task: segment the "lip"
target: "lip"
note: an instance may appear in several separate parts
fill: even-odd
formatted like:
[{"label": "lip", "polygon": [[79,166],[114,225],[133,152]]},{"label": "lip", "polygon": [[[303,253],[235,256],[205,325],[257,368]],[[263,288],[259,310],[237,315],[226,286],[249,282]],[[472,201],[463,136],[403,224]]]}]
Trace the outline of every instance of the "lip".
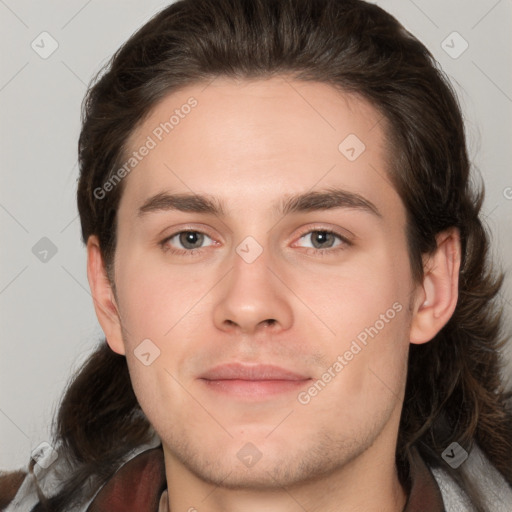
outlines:
[{"label": "lip", "polygon": [[230,363],[213,367],[200,376],[200,380],[211,390],[218,393],[227,394],[235,397],[247,399],[260,399],[296,391],[312,379],[308,376],[273,365],[263,364],[250,365],[239,363]]},{"label": "lip", "polygon": [[279,380],[296,381],[309,379],[309,377],[277,366],[265,364],[254,364],[230,363],[214,367],[206,371],[200,378],[207,380],[241,380],[252,381]]}]

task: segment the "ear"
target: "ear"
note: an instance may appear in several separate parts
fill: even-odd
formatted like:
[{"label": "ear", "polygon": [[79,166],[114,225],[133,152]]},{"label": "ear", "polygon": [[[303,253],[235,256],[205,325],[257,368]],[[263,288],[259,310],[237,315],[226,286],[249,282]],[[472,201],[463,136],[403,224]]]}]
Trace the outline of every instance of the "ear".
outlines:
[{"label": "ear", "polygon": [[461,256],[460,235],[457,228],[450,228],[436,236],[437,250],[424,262],[424,281],[418,290],[414,306],[410,337],[410,342],[416,344],[428,343],[441,330],[451,317],[457,305],[460,262]]},{"label": "ear", "polygon": [[108,278],[101,253],[98,239],[96,235],[92,235],[88,238],[87,245],[87,275],[94,303],[95,311],[99,322],[105,334],[107,342],[111,349],[118,354],[125,354],[124,342],[123,342],[120,318],[118,308],[111,284]]}]

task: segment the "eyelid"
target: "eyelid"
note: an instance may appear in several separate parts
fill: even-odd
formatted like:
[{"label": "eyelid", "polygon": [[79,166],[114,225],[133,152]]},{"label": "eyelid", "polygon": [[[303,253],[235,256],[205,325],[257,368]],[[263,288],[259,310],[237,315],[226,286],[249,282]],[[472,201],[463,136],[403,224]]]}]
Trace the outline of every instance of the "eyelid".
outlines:
[{"label": "eyelid", "polygon": [[345,229],[339,227],[335,227],[327,226],[324,224],[320,224],[318,225],[309,225],[302,230],[298,236],[300,238],[309,233],[314,232],[328,232],[340,237],[342,240],[348,244],[352,244],[354,239],[356,239],[356,235],[349,231]]},{"label": "eyelid", "polygon": [[[174,226],[173,228],[162,230],[157,238],[163,241],[173,237],[183,232],[195,232],[204,234],[212,238],[218,237],[214,235],[212,230],[208,226],[201,224],[194,225],[186,225]],[[164,235],[167,230],[170,233]]]}]

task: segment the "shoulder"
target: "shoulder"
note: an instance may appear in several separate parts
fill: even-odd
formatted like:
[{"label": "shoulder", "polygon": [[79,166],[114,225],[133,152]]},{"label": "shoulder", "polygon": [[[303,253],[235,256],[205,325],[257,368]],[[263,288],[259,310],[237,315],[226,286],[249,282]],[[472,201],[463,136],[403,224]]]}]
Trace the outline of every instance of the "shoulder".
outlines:
[{"label": "shoulder", "polygon": [[27,471],[19,470],[7,472],[0,470],[0,511],[6,508],[8,504],[12,502],[27,475]]},{"label": "shoulder", "polygon": [[[476,488],[484,498],[488,510],[495,512],[510,512],[512,501],[512,489],[501,474],[491,463],[480,448],[475,444],[463,465],[466,473]],[[474,512],[474,508],[471,504],[469,498],[448,473],[441,468],[430,468],[440,488],[446,508],[446,512]]]},{"label": "shoulder", "polygon": [[[165,473],[163,462],[163,452],[159,446],[160,440],[156,437],[150,442],[142,445],[130,451],[120,460],[117,472],[106,482],[96,489],[92,496],[90,492],[96,485],[97,475],[92,474],[84,480],[82,488],[76,490],[74,512],[85,512],[89,510],[119,510],[111,507],[100,509],[94,507],[92,502],[100,503],[104,500],[110,506],[109,499],[114,500],[118,496],[120,487],[129,494],[135,489],[140,488],[141,483],[155,494],[162,485],[157,477]],[[0,512],[12,512],[22,510],[26,511],[30,510],[40,502],[41,495],[49,499],[56,496],[61,490],[70,477],[78,468],[64,452],[59,452],[58,457],[49,465],[42,465],[31,460],[28,471],[21,470],[6,472],[0,472]],[[120,508],[124,511],[144,509]],[[123,497],[125,492],[120,492]]]}]

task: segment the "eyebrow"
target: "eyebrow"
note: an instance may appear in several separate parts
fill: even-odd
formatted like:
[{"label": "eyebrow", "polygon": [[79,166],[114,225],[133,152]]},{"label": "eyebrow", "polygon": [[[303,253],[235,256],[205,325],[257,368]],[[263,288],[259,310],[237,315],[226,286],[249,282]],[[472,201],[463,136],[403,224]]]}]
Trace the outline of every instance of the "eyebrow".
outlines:
[{"label": "eyebrow", "polygon": [[[338,188],[323,189],[284,197],[274,205],[274,210],[283,215],[294,213],[328,210],[342,208],[360,210],[382,218],[382,214],[372,202],[359,194]],[[212,196],[189,193],[171,194],[167,192],[160,192],[148,198],[138,210],[138,217],[144,217],[147,213],[169,211],[177,211],[208,214],[222,217],[226,217],[226,209],[223,202]]]}]

